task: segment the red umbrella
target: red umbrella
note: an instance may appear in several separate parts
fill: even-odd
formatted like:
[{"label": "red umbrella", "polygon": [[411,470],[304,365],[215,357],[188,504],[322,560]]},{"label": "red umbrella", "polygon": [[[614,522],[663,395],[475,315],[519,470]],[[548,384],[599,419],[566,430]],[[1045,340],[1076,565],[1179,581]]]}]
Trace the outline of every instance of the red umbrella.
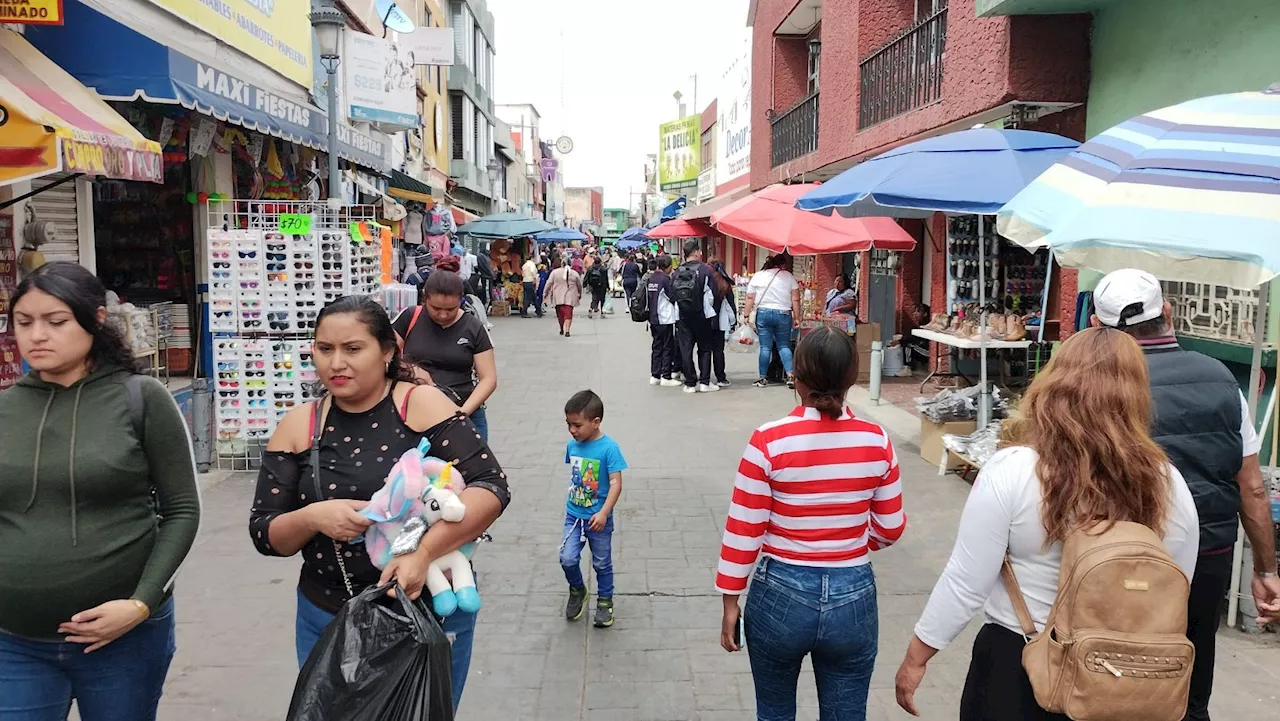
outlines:
[{"label": "red umbrella", "polygon": [[914,249],[916,241],[893,219],[882,217],[865,217],[847,218],[834,213],[829,215],[796,209],[794,205],[797,199],[817,187],[817,183],[787,185],[777,184],[769,186],[718,211],[711,216],[711,223],[722,233],[777,252],[787,251],[796,255],[804,255],[847,252],[860,252],[872,249],[907,251]]},{"label": "red umbrella", "polygon": [[665,222],[644,233],[651,238],[682,238],[705,237],[714,233],[711,227],[703,221],[697,220],[685,220],[676,218]]}]

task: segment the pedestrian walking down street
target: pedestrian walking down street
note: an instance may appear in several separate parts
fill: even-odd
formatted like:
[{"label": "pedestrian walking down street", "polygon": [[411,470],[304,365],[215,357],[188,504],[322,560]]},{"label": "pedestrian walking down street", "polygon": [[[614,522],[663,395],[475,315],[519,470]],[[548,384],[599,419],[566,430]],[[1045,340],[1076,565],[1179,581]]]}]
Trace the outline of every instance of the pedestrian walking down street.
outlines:
[{"label": "pedestrian walking down street", "polygon": [[485,404],[497,389],[498,379],[494,348],[485,323],[477,316],[462,310],[463,286],[458,274],[445,270],[436,270],[423,285],[421,305],[402,311],[393,324],[396,339],[404,360],[410,366],[419,382],[431,383],[445,388],[487,441],[488,437],[488,424]]},{"label": "pedestrian walking down street", "polygon": [[[1044,630],[1057,595],[1066,539],[1076,531],[1092,531],[1096,523],[1132,522],[1156,532],[1172,560],[1190,578],[1196,563],[1198,529],[1195,505],[1185,480],[1148,433],[1152,409],[1146,364],[1139,346],[1124,333],[1109,329],[1089,329],[1069,337],[1021,400],[1018,417],[1006,424],[1006,445],[984,465],[964,505],[953,553],[932,593],[896,677],[897,702],[906,711],[919,716],[914,697],[931,658],[949,645],[981,609],[987,621],[977,635],[959,709],[960,721],[1066,721],[1067,716],[1046,712],[1038,703],[1022,659],[1027,635],[1010,591],[1001,581],[1001,569],[1007,559],[1020,591],[1018,597],[1037,633]],[[1123,604],[1144,603],[1154,613],[1176,590],[1163,585],[1159,597],[1134,596],[1108,604],[1118,617],[1133,618],[1136,610]],[[1124,594],[1128,585],[1109,591]],[[1148,578],[1137,568],[1135,577]]]},{"label": "pedestrian walking down street", "polygon": [[131,350],[107,319],[106,290],[93,273],[74,263],[52,261],[27,274],[11,296],[7,319],[29,372],[0,397],[0,530],[0,720],[65,721],[74,698],[83,721],[154,721],[175,646],[174,578],[196,538],[201,510],[190,438],[181,412],[166,388],[153,378],[137,375]]},{"label": "pedestrian walking down street", "polygon": [[696,239],[689,239],[684,244],[685,259],[672,275],[673,294],[679,311],[679,320],[676,327],[677,347],[686,393],[719,391],[720,387],[712,382],[711,358],[716,330],[716,313],[711,269],[702,260],[701,243]]},{"label": "pedestrian walking down street", "polygon": [[539,318],[542,314],[542,309],[537,303],[538,272],[537,265],[531,255],[524,263],[521,268],[522,286],[520,316],[528,319],[528,308],[532,306]]},{"label": "pedestrian walking down street", "polygon": [[[878,644],[877,588],[868,553],[893,544],[906,530],[898,461],[887,432],[878,425],[855,417],[844,399],[857,376],[857,351],[851,339],[832,328],[819,327],[801,341],[796,358],[797,389],[802,404],[785,417],[760,426],[751,437],[739,465],[719,559],[716,590],[723,595],[721,646],[731,653],[742,649],[739,620],[745,619],[745,638],[755,689],[758,720],[795,719],[797,682],[804,656],[811,656],[822,719],[864,719]],[[738,602],[753,576],[744,616]],[[847,469],[839,480],[833,479],[831,468]]]},{"label": "pedestrian walking down street", "polygon": [[679,315],[678,309],[675,304],[670,274],[671,260],[669,256],[663,255],[649,262],[653,269],[645,278],[649,315],[649,325],[652,338],[651,347],[650,385],[660,385],[664,387],[679,387],[682,383],[673,378],[672,369],[676,355],[675,342],[675,328]]},{"label": "pedestrian walking down street", "polygon": [[588,590],[579,565],[584,546],[589,545],[592,565],[597,581],[597,602],[593,623],[596,628],[608,628],[614,624],[614,576],[611,545],[614,525],[612,513],[621,495],[622,472],[629,467],[618,444],[601,430],[605,406],[598,395],[588,389],[571,396],[565,407],[566,424],[572,439],[566,445],[565,461],[571,468],[563,538],[560,548],[560,562],[569,585],[569,595],[565,614],[568,621],[576,621],[583,616]]},{"label": "pedestrian walking down street", "polygon": [[1172,330],[1172,307],[1164,300],[1158,279],[1143,270],[1121,269],[1101,279],[1094,294],[1095,311],[1091,325],[1121,329],[1137,340],[1146,357],[1154,410],[1153,437],[1185,478],[1196,504],[1199,521],[1199,551],[1188,603],[1187,635],[1196,648],[1186,720],[1207,721],[1210,696],[1212,692],[1217,633],[1229,591],[1237,524],[1242,525],[1252,547],[1254,572],[1250,587],[1260,613],[1259,624],[1280,620],[1280,592],[1270,505],[1258,458],[1261,443],[1234,375],[1220,361],[1180,348]]},{"label": "pedestrian walking down street", "polygon": [[745,320],[759,335],[759,349],[758,364],[759,378],[754,385],[762,388],[768,385],[768,370],[772,360],[773,349],[776,348],[788,380],[788,385],[793,386],[792,351],[790,345],[792,330],[798,326],[800,315],[800,294],[799,285],[791,271],[791,256],[785,252],[767,259],[762,270],[752,276],[747,288],[747,298],[744,312]]},{"label": "pedestrian walking down street", "polygon": [[580,302],[583,289],[582,277],[570,267],[564,264],[561,258],[555,257],[553,262],[546,286],[545,296],[548,303],[555,307],[560,334],[565,337],[570,337],[574,310]]},{"label": "pedestrian walking down street", "polygon": [[[318,315],[312,354],[323,392],[320,400],[292,410],[281,419],[263,455],[248,527],[254,547],[263,555],[289,557],[302,552],[295,625],[295,651],[300,668],[342,604],[368,587],[395,580],[413,600],[421,594],[430,561],[479,538],[498,517],[510,501],[507,476],[472,422],[445,393],[432,386],[417,385],[408,365],[401,363],[396,334],[385,311],[369,297],[349,296],[329,303]],[[433,524],[414,551],[397,557],[381,572],[371,563],[360,537],[371,522],[358,512],[384,484],[387,474],[403,453],[426,437],[434,449],[445,449],[468,486],[459,496],[467,508],[463,522]],[[451,669],[452,695],[455,712],[468,677],[477,615],[459,610],[444,620],[442,629],[453,638]]]},{"label": "pedestrian walking down street", "polygon": [[596,259],[587,269],[584,278],[585,284],[591,295],[591,300],[587,318],[592,318],[597,314],[604,318],[603,312],[605,299],[608,289],[608,271],[604,261]]},{"label": "pedestrian walking down street", "polygon": [[538,284],[536,294],[537,317],[543,317],[545,313],[544,308],[545,294],[546,284],[549,277],[549,269],[546,262],[541,262],[538,266]]},{"label": "pedestrian walking down street", "polygon": [[736,325],[737,312],[733,293],[734,283],[724,270],[723,263],[718,259],[712,259],[710,265],[713,271],[713,306],[716,313],[714,333],[712,343],[712,366],[715,382],[718,387],[726,387],[730,385],[726,372],[725,346],[728,337]]},{"label": "pedestrian walking down street", "polygon": [[634,255],[628,255],[620,270],[626,302],[629,308],[631,303],[631,299],[640,283],[640,277],[643,273],[643,269],[636,261]]}]

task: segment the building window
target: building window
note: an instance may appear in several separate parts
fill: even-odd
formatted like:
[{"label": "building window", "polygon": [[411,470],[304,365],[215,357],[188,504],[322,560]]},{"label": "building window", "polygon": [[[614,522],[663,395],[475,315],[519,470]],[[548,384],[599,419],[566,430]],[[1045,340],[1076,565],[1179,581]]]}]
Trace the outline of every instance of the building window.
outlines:
[{"label": "building window", "polygon": [[464,133],[464,98],[460,92],[450,92],[450,103],[452,126],[452,131],[449,135],[452,139],[452,159],[458,161],[465,160]]},{"label": "building window", "polygon": [[809,95],[817,93],[819,89],[819,79],[820,61],[821,41],[815,36],[808,41],[808,74],[807,91]]},{"label": "building window", "polygon": [[701,151],[701,168],[705,170],[712,166],[715,161],[714,155],[712,151],[712,145],[714,136],[714,132],[709,132],[703,135]]}]

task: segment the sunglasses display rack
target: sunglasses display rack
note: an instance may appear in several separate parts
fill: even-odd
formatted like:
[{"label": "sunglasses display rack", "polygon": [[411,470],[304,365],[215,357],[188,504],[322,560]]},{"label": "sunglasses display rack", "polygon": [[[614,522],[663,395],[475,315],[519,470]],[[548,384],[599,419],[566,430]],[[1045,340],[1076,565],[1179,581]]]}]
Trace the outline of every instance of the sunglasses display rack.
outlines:
[{"label": "sunglasses display rack", "polygon": [[[349,223],[375,221],[374,206],[339,206],[301,201],[211,200],[208,204],[207,252],[210,316],[216,380],[214,404],[218,467],[233,470],[255,469],[280,417],[313,399],[312,391],[317,378],[310,345],[318,314],[326,303],[345,295],[380,293],[380,244],[353,241]],[[281,230],[282,214],[310,215],[311,227],[307,234],[286,234]]]}]

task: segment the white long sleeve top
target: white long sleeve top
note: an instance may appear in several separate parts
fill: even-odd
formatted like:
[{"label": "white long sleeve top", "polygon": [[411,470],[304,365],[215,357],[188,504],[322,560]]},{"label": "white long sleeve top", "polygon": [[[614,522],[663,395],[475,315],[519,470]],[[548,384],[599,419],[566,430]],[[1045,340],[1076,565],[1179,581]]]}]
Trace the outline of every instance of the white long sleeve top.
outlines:
[{"label": "white long sleeve top", "polygon": [[[925,611],[915,627],[915,634],[928,646],[941,650],[953,641],[981,608],[987,621],[1021,634],[1021,626],[999,575],[1006,550],[1038,632],[1042,630],[1058,591],[1062,543],[1044,548],[1045,534],[1041,516],[1042,488],[1036,474],[1037,452],[1025,446],[999,450],[982,468],[964,507],[953,552],[929,599]],[[1169,464],[1171,504],[1162,539],[1171,556],[1189,578],[1194,574],[1199,539],[1198,518],[1193,499],[1182,474]]]}]

